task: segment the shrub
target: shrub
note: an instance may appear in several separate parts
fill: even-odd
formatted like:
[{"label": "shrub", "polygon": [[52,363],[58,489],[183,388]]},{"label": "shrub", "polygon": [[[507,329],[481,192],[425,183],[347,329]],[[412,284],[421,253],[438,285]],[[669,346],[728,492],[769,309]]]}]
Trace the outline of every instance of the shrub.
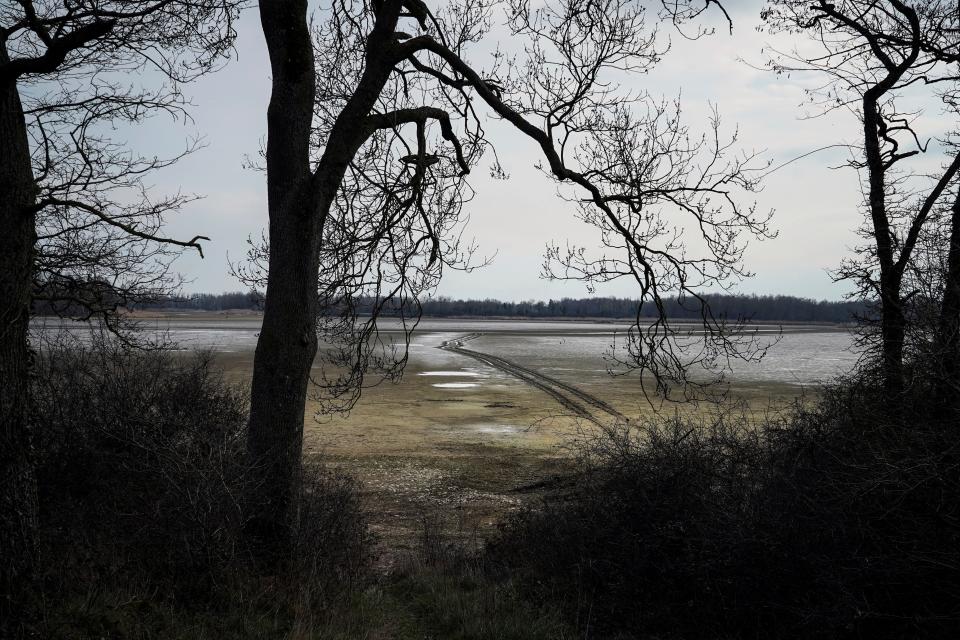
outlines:
[{"label": "shrub", "polygon": [[714,638],[723,637],[953,637],[960,628],[960,484],[955,427],[931,417],[939,412],[923,405],[922,394],[904,407],[910,423],[881,417],[879,399],[868,382],[849,381],[830,389],[812,406],[798,405],[789,416],[768,418],[759,428],[729,413],[699,424],[677,418],[612,429],[583,445],[580,467],[572,487],[509,521],[489,552],[521,576],[526,588],[542,599],[562,601],[586,636]]},{"label": "shrub", "polygon": [[255,476],[243,461],[247,405],[245,392],[225,382],[212,364],[211,355],[133,350],[116,341],[97,338],[91,345],[67,339],[40,349],[32,388],[35,413],[37,474],[41,508],[42,583],[38,597],[42,618],[40,635],[59,637],[193,636],[208,624],[218,631],[234,625],[234,636],[282,636],[294,626],[308,626],[337,596],[362,579],[369,563],[370,539],[356,484],[348,477],[315,463],[305,467],[292,544],[283,575],[261,576],[252,562],[244,529],[244,497]]},{"label": "shrub", "polygon": [[827,389],[818,405],[796,411],[787,425],[769,433],[773,453],[762,509],[773,516],[763,525],[797,556],[794,562],[806,596],[794,605],[810,633],[822,629],[868,637],[957,637],[960,629],[960,442],[956,437],[957,418],[945,415],[942,407],[930,402],[931,389],[919,381],[903,398],[897,416],[887,415],[880,387],[866,376]]},{"label": "shrub", "polygon": [[738,577],[757,571],[744,557],[750,541],[744,530],[755,500],[757,458],[761,453],[758,439],[736,436],[736,425],[725,419],[701,426],[676,418],[662,422],[612,428],[584,445],[579,476],[567,492],[549,497],[539,509],[526,511],[509,521],[490,552],[520,573],[542,598],[561,601],[587,636],[643,631],[643,637],[662,635],[688,636],[698,631],[715,638],[741,610],[735,606],[742,584]]},{"label": "shrub", "polygon": [[66,544],[114,549],[101,557],[113,565],[120,561],[142,569],[153,579],[194,576],[188,584],[199,585],[212,568],[238,555],[244,475],[242,456],[246,406],[244,394],[227,384],[212,370],[209,353],[179,359],[167,353],[132,351],[115,342],[101,341],[94,347],[62,343],[40,352],[33,392],[36,412],[37,470],[42,518],[50,532],[72,532]]}]

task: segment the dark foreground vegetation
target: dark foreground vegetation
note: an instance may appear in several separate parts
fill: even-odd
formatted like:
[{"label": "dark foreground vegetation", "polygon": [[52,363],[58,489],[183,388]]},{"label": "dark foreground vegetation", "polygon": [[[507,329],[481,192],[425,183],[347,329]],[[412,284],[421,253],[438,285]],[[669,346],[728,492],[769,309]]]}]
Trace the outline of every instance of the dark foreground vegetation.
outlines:
[{"label": "dark foreground vegetation", "polygon": [[[492,299],[455,299],[441,296],[420,301],[422,315],[430,317],[580,318],[622,319],[635,317],[639,300],[629,298],[607,297],[571,298],[543,301],[525,301],[515,302]],[[732,320],[742,318],[754,321],[849,323],[868,313],[867,303],[859,301],[828,301],[783,295],[713,294],[704,296],[715,314]],[[137,308],[152,309],[220,311],[227,310],[250,310],[262,308],[262,293],[237,291],[218,294],[199,293],[140,304]],[[686,304],[675,299],[662,301],[670,317],[679,320],[701,320],[701,310],[698,304]],[[374,308],[374,300],[361,300],[356,303],[358,313],[368,313]],[[384,315],[396,315],[399,311],[388,307],[379,311]]]},{"label": "dark foreground vegetation", "polygon": [[860,378],[826,389],[819,400],[754,428],[734,414],[695,424],[677,419],[611,431],[584,443],[581,471],[571,485],[539,506],[512,519],[491,552],[510,568],[535,597],[561,605],[585,637],[648,638],[952,638],[960,631],[960,471],[955,416],[945,416],[918,387],[905,404],[904,420],[887,419],[877,409],[883,399],[872,379]]},{"label": "dark foreground vegetation", "polygon": [[251,510],[243,502],[255,473],[244,463],[243,446],[247,408],[246,394],[224,382],[203,355],[178,358],[168,353],[134,351],[100,340],[93,348],[71,343],[41,348],[33,385],[37,423],[37,470],[41,504],[39,565],[35,584],[0,622],[1,638],[483,638],[549,639],[575,636],[555,607],[531,604],[520,596],[519,586],[502,574],[493,575],[475,549],[449,543],[442,530],[445,513],[426,515],[421,549],[388,578],[378,577],[373,570],[375,548],[362,511],[358,487],[348,476],[315,463],[304,465],[295,528],[282,558],[263,566],[251,552],[244,514]]},{"label": "dark foreground vegetation", "polygon": [[179,637],[278,637],[322,611],[333,595],[361,578],[369,561],[368,540],[355,485],[347,477],[316,466],[305,466],[295,531],[279,574],[264,573],[252,562],[244,529],[245,497],[254,474],[245,466],[243,452],[247,407],[245,394],[223,382],[204,356],[181,360],[160,352],[132,352],[102,341],[96,348],[56,345],[42,350],[33,387],[37,420],[37,472],[40,504],[40,562],[36,591],[24,597],[21,626],[2,629],[12,637],[74,638]]},{"label": "dark foreground vegetation", "polygon": [[[861,324],[861,344],[875,365],[825,391],[815,403],[757,425],[727,415],[700,424],[672,421],[611,429],[581,444],[581,466],[547,499],[512,519],[487,549],[460,550],[427,528],[420,556],[389,576],[376,576],[359,493],[349,478],[302,461],[303,416],[318,354],[341,411],[353,406],[367,373],[394,379],[407,359],[378,351],[376,317],[399,314],[411,332],[418,314],[601,317],[654,315],[630,330],[626,366],[657,379],[658,392],[693,382],[679,343],[694,317],[702,328],[704,363],[755,360],[764,347],[729,332],[727,319],[845,321],[855,309],[702,295],[742,280],[747,241],[773,237],[769,214],[750,203],[773,168],[722,130],[717,110],[699,130],[687,126],[681,101],[653,96],[636,83],[667,51],[660,27],[684,27],[695,38],[715,30],[697,19],[716,2],[597,0],[426,3],[419,0],[326,3],[314,12],[304,0],[272,0],[257,7],[272,70],[264,155],[269,231],[235,271],[245,286],[265,292],[264,313],[248,396],[220,382],[207,363],[100,346],[35,350],[29,319],[39,313],[98,318],[121,328],[116,310],[167,298],[181,283],[171,264],[183,248],[202,252],[206,237],[170,238],[164,220],[194,197],[153,193],[150,176],[198,147],[193,143],[165,158],[127,143],[122,133],[160,114],[190,121],[184,85],[221,67],[232,55],[243,0],[21,0],[0,9],[0,436],[0,635],[48,638],[203,637],[667,638],[960,637],[957,424],[960,408],[960,180],[956,3],[919,0],[770,0],[761,13],[764,29],[813,43],[768,54],[771,71],[816,73],[820,80],[805,85],[813,115],[849,110],[859,122],[856,132],[837,130],[863,197],[862,245],[834,273],[875,306]],[[447,268],[471,269],[472,248],[460,242],[474,192],[466,177],[486,163],[486,116],[496,116],[515,139],[535,142],[540,163],[594,234],[582,244],[547,246],[543,275],[592,283],[624,278],[637,285],[644,307],[608,301],[505,305],[426,300]],[[518,59],[485,58],[509,37]],[[494,155],[493,177],[508,177]]]},{"label": "dark foreground vegetation", "polygon": [[343,474],[313,463],[305,465],[295,530],[280,562],[263,566],[249,550],[244,517],[252,474],[243,461],[246,396],[220,379],[207,357],[129,351],[103,341],[94,348],[60,344],[40,350],[34,383],[41,520],[41,559],[36,588],[25,596],[20,618],[4,631],[11,637],[76,638],[423,638],[851,638],[954,637],[960,626],[960,475],[955,416],[943,404],[929,403],[929,389],[917,374],[900,418],[884,416],[878,383],[868,371],[825,390],[818,399],[753,424],[734,410],[693,421],[676,418],[616,427],[583,438],[575,471],[554,481],[548,495],[509,519],[490,543],[465,545],[443,528],[444,512],[425,519],[422,548],[388,575],[375,571],[377,546],[366,527],[358,486]]}]

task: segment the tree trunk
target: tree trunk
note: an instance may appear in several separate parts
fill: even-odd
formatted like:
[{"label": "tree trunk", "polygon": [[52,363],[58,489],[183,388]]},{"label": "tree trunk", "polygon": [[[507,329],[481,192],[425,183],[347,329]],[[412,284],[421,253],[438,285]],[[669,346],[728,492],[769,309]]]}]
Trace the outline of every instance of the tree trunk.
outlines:
[{"label": "tree trunk", "polygon": [[[0,591],[0,632],[12,632],[19,609],[16,600],[30,581],[36,557],[37,501],[29,430],[28,377],[30,366],[28,330],[33,270],[33,253],[36,240],[35,217],[31,208],[36,199],[25,122],[16,82],[0,84],[0,559]],[[8,61],[6,52],[0,46],[0,64]]]},{"label": "tree trunk", "polygon": [[905,338],[906,324],[900,292],[900,279],[891,274],[881,273],[881,337],[883,384],[886,397],[892,407],[897,407],[900,403],[900,397],[904,389],[903,355]]},{"label": "tree trunk", "polygon": [[307,0],[274,0],[260,4],[261,21],[271,60],[272,90],[268,113],[267,163],[270,254],[263,323],[255,352],[247,449],[249,460],[257,471],[258,485],[250,498],[249,529],[263,558],[275,560],[289,539],[293,500],[300,478],[304,413],[311,366],[317,350],[316,321],[319,226],[310,186],[309,142],[315,92],[314,61],[307,21]]},{"label": "tree trunk", "polygon": [[323,224],[348,166],[365,137],[364,118],[371,112],[393,67],[387,60],[387,42],[396,25],[401,2],[389,0],[380,13],[391,17],[377,22],[367,42],[367,65],[354,93],[335,122],[315,174],[311,174],[309,149],[315,94],[314,58],[306,14],[306,0],[278,0],[260,3],[261,21],[270,56],[273,79],[268,115],[267,172],[270,225],[268,278],[262,327],[255,355],[247,452],[260,474],[248,525],[263,560],[275,563],[289,538],[302,463],[302,443],[306,397],[311,368],[317,349],[317,283]]},{"label": "tree trunk", "polygon": [[901,296],[901,277],[895,266],[893,238],[886,209],[885,169],[881,153],[879,136],[880,118],[877,102],[886,90],[886,86],[882,84],[873,87],[864,94],[863,103],[864,149],[869,175],[869,185],[868,204],[880,273],[881,331],[881,360],[883,384],[889,408],[896,408],[899,404],[903,386],[903,355],[905,327]]},{"label": "tree trunk", "polygon": [[960,191],[951,209],[950,241],[943,297],[940,314],[938,344],[943,365],[943,376],[942,386],[955,406],[958,401],[956,396],[960,390]]}]

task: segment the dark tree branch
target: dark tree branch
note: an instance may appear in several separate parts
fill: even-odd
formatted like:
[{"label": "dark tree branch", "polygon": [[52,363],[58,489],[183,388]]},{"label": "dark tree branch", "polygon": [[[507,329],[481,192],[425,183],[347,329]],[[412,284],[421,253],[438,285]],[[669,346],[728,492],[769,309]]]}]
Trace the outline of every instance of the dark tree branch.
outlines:
[{"label": "dark tree branch", "polygon": [[17,58],[0,65],[0,81],[9,82],[27,74],[49,74],[57,71],[60,66],[71,52],[80,49],[110,33],[116,24],[116,20],[98,20],[89,24],[78,27],[67,34],[53,39],[47,38],[47,49],[41,56],[33,58]]},{"label": "dark tree branch", "polygon": [[470,167],[464,155],[462,145],[453,130],[449,114],[445,110],[426,106],[417,108],[401,109],[382,114],[376,113],[366,116],[366,125],[369,133],[379,129],[394,128],[403,124],[414,123],[421,125],[431,119],[439,122],[443,138],[452,144],[455,150],[457,162],[461,169],[461,175],[466,175],[470,173]]},{"label": "dark tree branch", "polygon": [[49,206],[55,206],[79,209],[94,216],[103,222],[119,229],[129,235],[140,239],[163,244],[196,249],[202,259],[204,257],[202,247],[199,243],[200,240],[210,241],[210,237],[199,235],[195,236],[191,239],[186,241],[169,238],[142,231],[129,224],[124,223],[119,218],[104,211],[90,204],[74,200],[55,198],[51,197],[38,201],[35,210],[39,211]]}]

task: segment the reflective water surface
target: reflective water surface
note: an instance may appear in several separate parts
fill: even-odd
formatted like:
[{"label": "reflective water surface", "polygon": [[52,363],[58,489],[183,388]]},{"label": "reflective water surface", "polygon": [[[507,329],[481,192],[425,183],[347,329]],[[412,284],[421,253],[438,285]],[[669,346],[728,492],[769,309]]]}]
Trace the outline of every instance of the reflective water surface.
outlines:
[{"label": "reflective water surface", "polygon": [[[464,345],[472,350],[499,356],[571,383],[583,382],[605,376],[613,364],[609,358],[610,351],[623,344],[626,322],[532,321],[425,319],[416,328],[410,347],[410,363],[422,375],[435,376],[436,387],[468,389],[471,383],[461,379],[476,376],[478,371],[489,372],[477,362],[438,348],[444,342],[472,333],[482,334]],[[852,368],[857,360],[851,333],[835,327],[808,325],[778,327],[762,326],[757,328],[759,339],[774,342],[760,363],[734,361],[730,363],[732,380],[800,384],[823,382]],[[166,337],[184,350],[209,349],[220,352],[252,351],[255,347],[260,325],[259,317],[203,316],[143,320],[140,327],[150,337]],[[90,333],[86,325],[42,317],[33,323],[35,332],[50,335],[65,328],[82,338]],[[400,325],[389,321],[383,324],[384,334],[401,339]]]}]

